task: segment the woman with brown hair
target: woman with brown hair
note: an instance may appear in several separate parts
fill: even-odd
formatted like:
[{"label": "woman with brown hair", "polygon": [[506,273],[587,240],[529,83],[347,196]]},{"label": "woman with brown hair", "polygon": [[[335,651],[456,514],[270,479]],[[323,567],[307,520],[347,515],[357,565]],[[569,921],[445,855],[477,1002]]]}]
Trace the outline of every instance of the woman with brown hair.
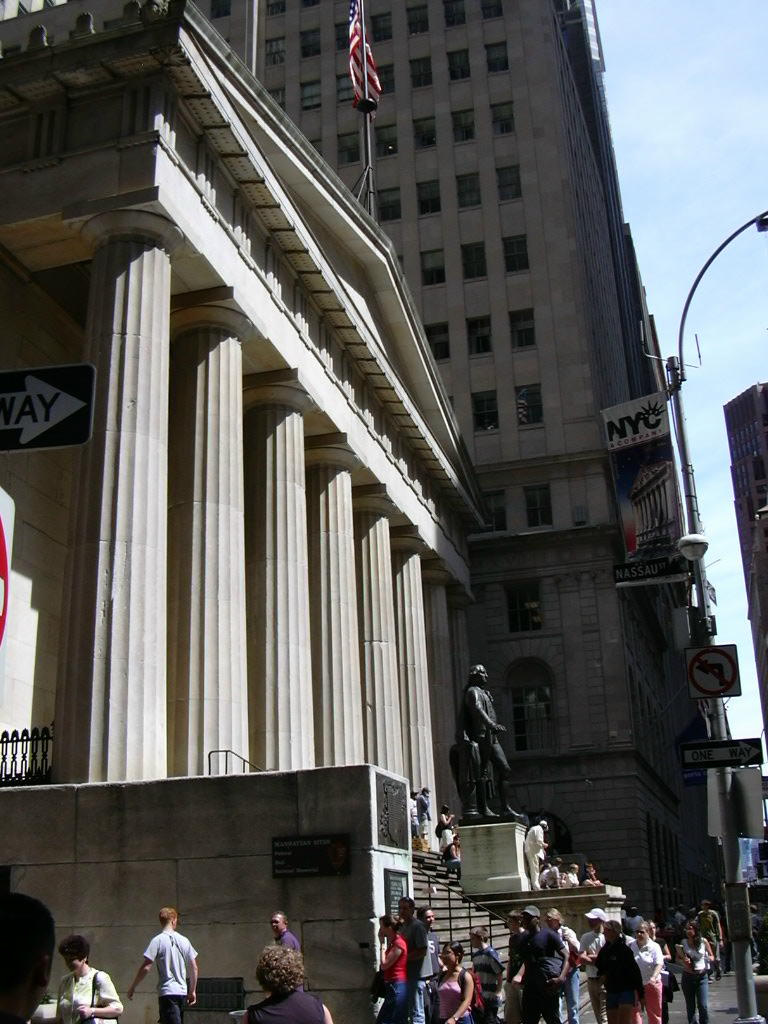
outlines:
[{"label": "woman with brown hair", "polygon": [[246,1014],[246,1024],[333,1024],[329,1010],[318,997],[303,990],[304,974],[303,958],[299,952],[282,946],[270,946],[263,950],[256,967],[256,977],[267,997],[260,1002],[249,1007]]}]

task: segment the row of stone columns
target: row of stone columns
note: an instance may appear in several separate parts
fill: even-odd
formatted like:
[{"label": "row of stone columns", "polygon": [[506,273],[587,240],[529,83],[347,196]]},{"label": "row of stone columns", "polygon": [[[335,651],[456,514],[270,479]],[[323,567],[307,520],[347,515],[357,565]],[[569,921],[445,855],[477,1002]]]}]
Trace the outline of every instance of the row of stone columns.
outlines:
[{"label": "row of stone columns", "polygon": [[284,770],[368,760],[434,789],[433,727],[443,736],[445,707],[454,705],[454,665],[447,653],[466,643],[463,622],[449,626],[446,596],[447,577],[429,576],[425,610],[420,543],[408,530],[390,529],[391,506],[381,485],[352,489],[353,457],[336,436],[304,439],[304,414],[311,401],[301,389],[271,373],[243,379],[241,343],[252,329],[245,317],[228,309],[204,307],[175,314],[170,323],[170,255],[180,238],[175,226],[155,215],[131,211],[97,217],[88,228],[96,244],[87,327],[87,358],[97,366],[98,383],[93,440],[82,451],[71,565],[71,611],[56,712],[58,781],[117,780],[205,773],[207,751],[230,748],[263,768]]}]

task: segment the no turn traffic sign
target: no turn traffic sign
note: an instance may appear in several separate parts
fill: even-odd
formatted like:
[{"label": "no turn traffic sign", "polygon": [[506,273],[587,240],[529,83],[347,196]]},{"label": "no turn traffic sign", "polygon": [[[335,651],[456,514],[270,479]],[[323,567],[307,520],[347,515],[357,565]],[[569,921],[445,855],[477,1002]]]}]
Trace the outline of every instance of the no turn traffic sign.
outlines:
[{"label": "no turn traffic sign", "polygon": [[692,698],[697,699],[716,697],[728,697],[741,695],[741,688],[736,645],[729,644],[699,648],[687,648],[685,652],[689,693]]}]

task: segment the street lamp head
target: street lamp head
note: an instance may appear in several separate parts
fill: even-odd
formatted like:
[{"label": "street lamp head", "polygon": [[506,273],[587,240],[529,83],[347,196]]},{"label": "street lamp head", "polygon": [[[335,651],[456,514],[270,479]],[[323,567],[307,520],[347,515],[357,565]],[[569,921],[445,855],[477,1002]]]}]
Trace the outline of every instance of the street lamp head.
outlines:
[{"label": "street lamp head", "polygon": [[706,553],[709,545],[707,538],[701,534],[692,534],[685,535],[678,540],[677,545],[679,552],[689,561],[696,561],[702,559]]}]

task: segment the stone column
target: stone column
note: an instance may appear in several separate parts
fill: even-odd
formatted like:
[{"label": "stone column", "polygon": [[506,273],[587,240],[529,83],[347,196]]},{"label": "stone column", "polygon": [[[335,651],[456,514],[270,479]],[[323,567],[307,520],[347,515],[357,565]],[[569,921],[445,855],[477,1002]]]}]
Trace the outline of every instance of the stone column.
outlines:
[{"label": "stone column", "polygon": [[357,606],[351,470],[358,462],[346,445],[345,434],[309,437],[306,444],[310,614],[316,763],[320,765],[360,764],[364,762],[363,724]]},{"label": "stone column", "polygon": [[458,815],[459,809],[456,800],[456,789],[451,773],[449,759],[450,748],[454,744],[457,721],[457,705],[454,682],[447,594],[447,586],[451,579],[450,574],[435,560],[422,562],[422,578],[424,601],[428,672],[435,773],[437,792],[434,802],[438,808],[441,802],[447,802]]},{"label": "stone column", "polygon": [[94,244],[84,358],[96,366],[97,376],[93,437],[79,455],[69,572],[68,623],[56,703],[56,782],[116,781],[149,779],[166,776],[166,635],[167,447],[169,352],[170,255],[183,237],[167,219],[143,211],[121,211],[97,216],[85,225],[84,233]]},{"label": "stone column", "polygon": [[358,577],[357,585],[365,747],[366,761],[398,774],[404,774],[403,743],[397,662],[397,654],[389,518],[394,509],[386,496],[386,489],[382,484],[354,488],[356,562]]},{"label": "stone column", "polygon": [[466,610],[471,600],[462,586],[456,584],[449,587],[447,591],[450,633],[450,646],[452,662],[452,676],[456,706],[459,707],[468,678],[470,663]]},{"label": "stone column", "polygon": [[410,527],[397,527],[392,530],[391,538],[392,548],[398,668],[404,753],[404,772],[410,779],[414,790],[428,785],[432,795],[433,819],[437,801],[435,781],[423,593],[422,588],[420,555],[426,549]]},{"label": "stone column", "polygon": [[[208,771],[208,751],[229,750],[248,758],[246,643],[241,340],[253,327],[243,315],[227,308],[211,306],[178,311],[172,318],[173,343],[172,348],[169,497],[168,678],[168,748],[170,775],[203,775]],[[224,770],[224,760],[217,756],[212,764],[213,771]]]},{"label": "stone column", "polygon": [[314,747],[307,557],[307,528],[303,413],[312,403],[289,370],[246,376],[244,401],[247,410],[244,423],[246,508],[246,567],[248,643],[250,761],[267,770],[294,770],[315,766]]}]

